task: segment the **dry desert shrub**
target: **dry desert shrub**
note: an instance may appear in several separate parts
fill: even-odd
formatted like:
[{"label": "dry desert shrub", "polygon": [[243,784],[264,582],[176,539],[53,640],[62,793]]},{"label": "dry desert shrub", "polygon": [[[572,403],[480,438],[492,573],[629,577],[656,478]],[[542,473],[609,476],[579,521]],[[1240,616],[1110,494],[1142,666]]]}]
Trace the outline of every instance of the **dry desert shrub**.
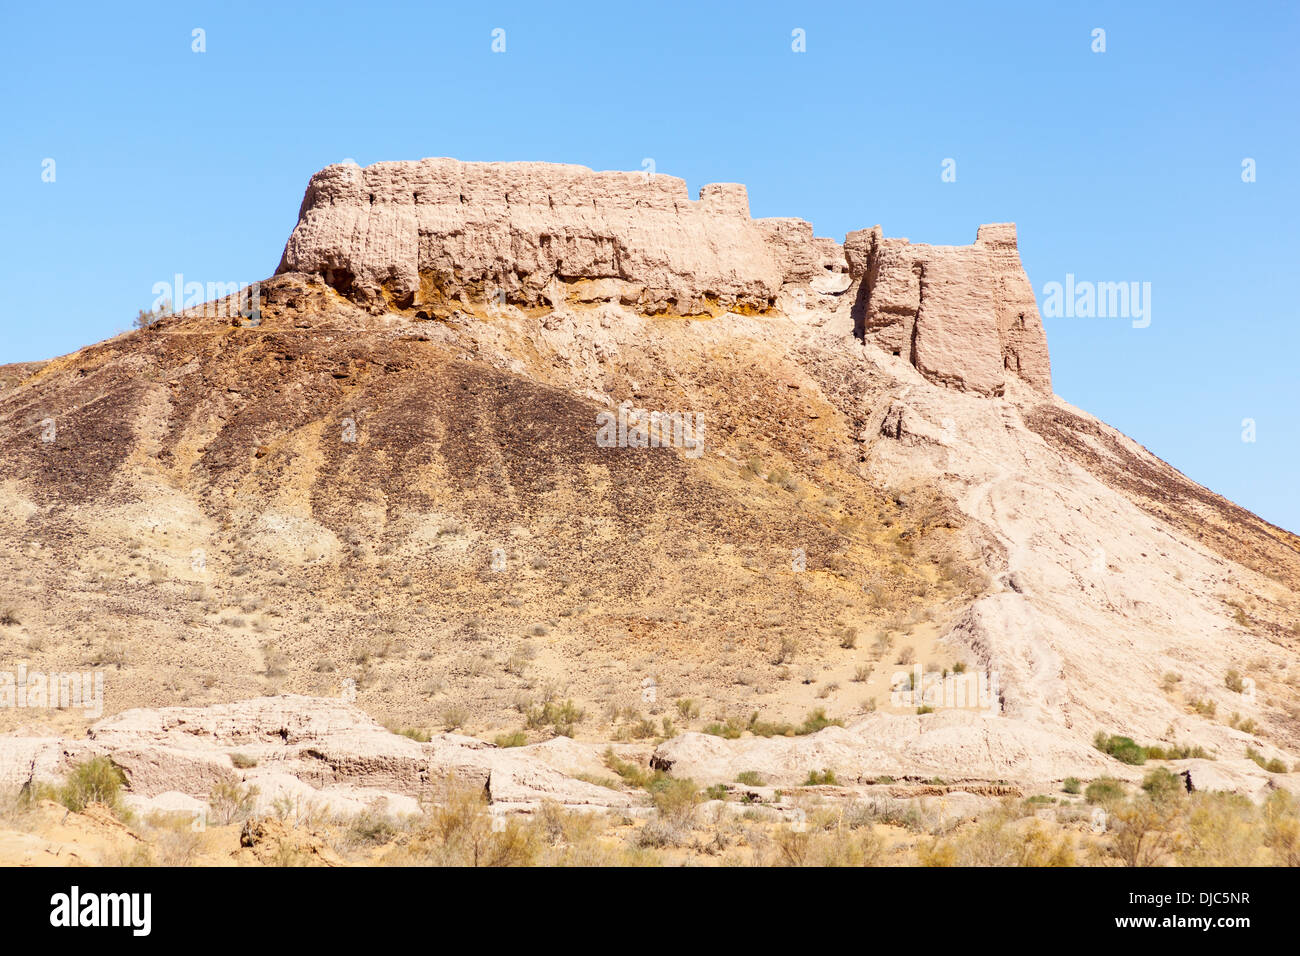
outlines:
[{"label": "dry desert shrub", "polygon": [[429,807],[422,825],[412,837],[405,852],[415,862],[438,866],[528,866],[536,863],[542,846],[537,831],[531,826],[513,818],[495,826],[483,789],[450,780],[444,786],[440,799]]},{"label": "dry desert shrub", "polygon": [[245,785],[232,780],[227,780],[215,785],[209,793],[208,803],[214,819],[219,825],[228,825],[246,820],[252,815],[259,789],[251,785]]},{"label": "dry desert shrub", "polygon": [[324,805],[313,797],[281,793],[271,803],[271,815],[289,827],[302,828],[319,828],[326,823],[330,815]]},{"label": "dry desert shrub", "polygon": [[205,832],[195,827],[192,815],[184,813],[154,814],[149,817],[140,834],[150,845],[152,865],[168,867],[187,866],[194,865],[206,842]]},{"label": "dry desert shrub", "polygon": [[1279,790],[1271,794],[1261,810],[1264,822],[1264,840],[1271,853],[1273,865],[1291,867],[1300,866],[1300,801],[1288,791]]},{"label": "dry desert shrub", "polygon": [[846,804],[842,812],[844,821],[852,828],[868,826],[876,823],[903,828],[918,833],[935,829],[938,825],[938,817],[925,801],[905,800],[884,796],[874,796],[863,799],[853,799]]},{"label": "dry desert shrub", "polygon": [[102,644],[98,649],[87,656],[86,663],[98,667],[114,666],[119,670],[128,665],[131,652],[125,642],[118,640],[110,640]]},{"label": "dry desert shrub", "polygon": [[263,672],[266,677],[279,677],[287,674],[288,658],[272,641],[264,642],[261,648],[265,664]]},{"label": "dry desert shrub", "polygon": [[652,801],[658,817],[670,825],[679,828],[688,829],[694,826],[698,807],[701,801],[700,791],[691,780],[665,778],[651,784]]},{"label": "dry desert shrub", "polygon": [[1176,852],[1177,863],[1186,866],[1257,866],[1266,856],[1264,815],[1244,796],[1219,793],[1197,793],[1189,799]]},{"label": "dry desert shrub", "polygon": [[615,821],[605,812],[567,810],[552,801],[546,801],[531,823],[543,847],[538,863],[544,866],[586,867],[595,866],[652,866],[662,861],[653,852],[627,846],[627,842],[607,832]]},{"label": "dry desert shrub", "polygon": [[1076,865],[1076,855],[1072,836],[1066,832],[1054,833],[1038,820],[1024,820],[1015,808],[1003,805],[985,819],[976,821],[941,839],[924,841],[917,846],[917,859],[922,866],[943,867],[952,866],[1063,867]]},{"label": "dry desert shrub", "polygon": [[153,847],[141,842],[124,846],[120,845],[108,851],[104,857],[105,865],[112,867],[149,867],[157,864]]},{"label": "dry desert shrub", "polygon": [[642,786],[650,792],[655,814],[636,832],[635,842],[638,847],[658,849],[683,846],[690,843],[695,826],[698,807],[702,800],[698,787],[691,780],[671,778],[657,771],[652,774],[628,774],[620,772],[626,782]]},{"label": "dry desert shrub", "polygon": [[0,792],[0,825],[7,829],[27,832],[35,826],[37,821],[33,811],[36,795],[29,789],[10,789]]},{"label": "dry desert shrub", "polygon": [[829,830],[797,829],[784,825],[775,832],[772,842],[775,852],[772,865],[793,867],[868,866],[880,866],[886,857],[885,841],[870,828],[852,829],[846,826],[839,826]]},{"label": "dry desert shrub", "polygon": [[688,721],[698,718],[700,714],[699,702],[689,698],[684,698],[676,701],[675,705],[681,718]]},{"label": "dry desert shrub", "polygon": [[635,844],[639,849],[650,850],[684,846],[690,841],[690,831],[674,824],[664,818],[657,816],[648,820],[636,831]]},{"label": "dry desert shrub", "polygon": [[462,727],[469,719],[469,714],[467,709],[459,705],[455,705],[445,709],[441,715],[442,726],[448,731],[454,731]]},{"label": "dry desert shrub", "polygon": [[1157,769],[1146,776],[1141,791],[1128,799],[1113,798],[1103,804],[1108,814],[1104,821],[1110,840],[1094,850],[1103,857],[1098,862],[1115,861],[1130,867],[1163,865],[1186,846],[1185,817],[1187,806],[1186,792],[1178,777],[1164,769]]},{"label": "dry desert shrub", "polygon": [[1112,807],[1107,822],[1112,837],[1102,851],[1123,865],[1133,867],[1162,865],[1180,847],[1181,839],[1179,828],[1180,808],[1172,802],[1161,801],[1144,794]]},{"label": "dry desert shrub", "polygon": [[370,808],[355,814],[339,816],[331,819],[325,829],[328,835],[330,848],[343,857],[371,864],[370,851],[389,844],[399,843],[408,835],[419,830],[423,826],[424,818],[418,814],[409,816],[389,814],[377,808]]},{"label": "dry desert shrub", "polygon": [[779,665],[784,664],[790,661],[798,651],[799,643],[794,637],[782,637],[778,645],[772,661],[773,665]]}]

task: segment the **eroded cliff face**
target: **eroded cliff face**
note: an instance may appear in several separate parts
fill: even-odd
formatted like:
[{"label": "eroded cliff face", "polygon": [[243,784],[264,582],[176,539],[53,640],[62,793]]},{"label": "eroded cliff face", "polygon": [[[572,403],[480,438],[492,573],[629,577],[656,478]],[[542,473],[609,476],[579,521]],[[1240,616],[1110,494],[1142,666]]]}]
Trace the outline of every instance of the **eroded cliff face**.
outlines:
[{"label": "eroded cliff face", "polygon": [[797,220],[751,220],[744,185],[709,184],[693,202],[681,178],[626,172],[594,172],[584,167],[538,163],[464,163],[445,158],[426,161],[331,166],[313,176],[278,271],[319,273],[336,289],[365,304],[401,308],[440,305],[465,293],[471,298],[501,297],[507,303],[531,307],[570,298],[618,301],[649,313],[704,314],[730,309],[754,312],[770,310],[785,282],[808,281],[815,274],[847,271],[838,243],[813,238],[811,226]]},{"label": "eroded cliff face", "polygon": [[972,246],[936,246],[910,243],[907,239],[883,237],[879,226],[849,234],[845,248],[854,282],[854,333],[893,354],[904,357],[931,381],[987,395],[1003,395],[1008,377],[1017,377],[1044,394],[1051,394],[1050,362],[1044,331],[1030,283],[1020,263],[1014,223],[982,225]]},{"label": "eroded cliff face", "polygon": [[931,381],[987,395],[1004,395],[1008,375],[1050,395],[1051,378],[1045,337],[1030,284],[1021,267],[1012,223],[983,226],[971,247],[927,246],[883,237],[879,227],[850,234],[844,245],[815,235],[809,222],[793,218],[751,219],[744,185],[709,184],[691,201],[683,179],[542,163],[464,163],[449,158],[423,161],[330,166],[313,176],[277,272],[318,273],[332,288],[373,310],[426,308],[432,315],[469,301],[559,308],[572,301],[616,302],[648,314],[711,316],[730,311],[751,314],[778,313],[783,293],[800,303],[832,296],[850,303],[858,336],[910,362]]}]

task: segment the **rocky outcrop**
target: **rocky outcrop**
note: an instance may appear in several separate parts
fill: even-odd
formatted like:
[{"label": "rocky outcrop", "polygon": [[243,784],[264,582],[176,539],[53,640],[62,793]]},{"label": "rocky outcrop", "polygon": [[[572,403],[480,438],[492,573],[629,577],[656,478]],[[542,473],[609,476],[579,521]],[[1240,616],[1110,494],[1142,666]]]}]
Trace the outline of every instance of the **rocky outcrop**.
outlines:
[{"label": "rocky outcrop", "polygon": [[0,736],[0,790],[18,790],[34,781],[56,783],[75,763],[97,754],[109,757],[124,773],[128,801],[145,810],[199,807],[218,784],[255,786],[257,805],[264,810],[283,798],[297,804],[353,814],[376,804],[394,812],[415,813],[420,802],[450,780],[482,789],[489,801],[502,811],[531,810],[550,800],[569,807],[628,808],[636,802],[631,795],[578,779],[558,767],[589,769],[600,765],[598,749],[575,744],[499,748],[472,738],[446,733],[424,743],[389,731],[357,708],[339,699],[284,695],[209,706],[128,710],[95,723],[85,740]]},{"label": "rocky outcrop", "polygon": [[883,236],[879,226],[849,234],[844,247],[854,282],[854,323],[857,336],[907,360],[933,382],[986,395],[1004,395],[1007,377],[1019,378],[1041,393],[1051,394],[1051,374],[1045,334],[1030,284],[1020,263],[1014,223],[982,225],[972,246],[931,246]]},{"label": "rocky outcrop", "polygon": [[1043,729],[1021,721],[960,710],[945,710],[921,716],[874,714],[848,727],[831,727],[805,737],[749,737],[733,740],[697,733],[684,733],[657,746],[651,761],[654,767],[709,784],[734,780],[743,770],[755,771],[772,786],[801,785],[811,772],[830,770],[842,784],[867,784],[879,778],[964,778],[1041,785],[1073,775],[1089,778],[1103,774],[1126,775],[1126,769],[1087,745],[1065,741]]},{"label": "rocky outcrop", "polygon": [[422,161],[330,166],[313,176],[278,270],[318,273],[343,294],[373,306],[434,307],[463,295],[481,301],[497,296],[518,305],[558,304],[582,284],[600,283],[600,295],[647,311],[694,315],[725,308],[759,311],[773,308],[783,283],[808,281],[815,275],[846,271],[842,253],[834,241],[813,239],[811,225],[797,220],[751,220],[743,184],[708,184],[692,202],[683,179],[618,171],[594,172],[582,166],[535,163],[465,163],[445,158]]},{"label": "rocky outcrop", "polygon": [[880,228],[851,233],[844,245],[815,235],[809,222],[792,218],[751,219],[746,188],[738,184],[709,184],[691,201],[684,181],[674,177],[541,163],[464,163],[448,158],[413,162],[331,165],[312,177],[278,271],[319,274],[332,288],[375,311],[414,309],[435,316],[474,304],[562,307],[570,301],[619,303],[647,314],[716,315],[726,311],[763,314],[782,308],[837,307],[847,289],[858,336],[908,360],[931,381],[986,395],[1002,395],[1011,376],[1046,394],[1051,393],[1050,362],[1033,292],[1019,261],[1014,224],[981,226],[974,245],[966,247],[917,245],[883,237]]}]

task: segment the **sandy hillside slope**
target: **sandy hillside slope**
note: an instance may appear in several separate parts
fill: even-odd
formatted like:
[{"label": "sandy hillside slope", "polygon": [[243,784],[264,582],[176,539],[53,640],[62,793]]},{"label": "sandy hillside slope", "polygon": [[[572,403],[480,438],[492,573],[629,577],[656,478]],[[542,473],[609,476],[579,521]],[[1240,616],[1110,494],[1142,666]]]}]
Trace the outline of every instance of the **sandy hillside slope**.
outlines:
[{"label": "sandy hillside slope", "polygon": [[[443,161],[325,170],[313,180],[279,274],[261,284],[255,318],[245,297],[206,304],[44,364],[6,368],[0,398],[0,648],[14,670],[103,673],[103,709],[4,708],[6,740],[53,740],[49,767],[72,760],[96,721],[136,708],[208,708],[285,694],[344,699],[389,728],[539,744],[557,737],[643,747],[637,757],[706,782],[758,763],[776,781],[825,766],[863,785],[880,776],[1038,782],[1124,770],[1091,745],[1098,730],[1252,769],[1248,753],[1291,769],[1300,753],[1300,541],[1195,484],[1130,440],[1051,394],[1045,342],[1015,248],[1014,226],[983,227],[972,247],[921,247],[868,230],[834,244],[794,220],[750,220],[742,187],[707,188],[695,202],[670,182],[643,196],[635,180],[568,167],[497,170]],[[688,431],[656,448],[635,438],[637,410],[688,419]],[[633,439],[602,444],[600,428],[623,408]],[[986,696],[957,707],[934,682],[947,678]],[[1258,773],[1280,787],[1293,775]],[[920,697],[899,693],[920,676]]]}]

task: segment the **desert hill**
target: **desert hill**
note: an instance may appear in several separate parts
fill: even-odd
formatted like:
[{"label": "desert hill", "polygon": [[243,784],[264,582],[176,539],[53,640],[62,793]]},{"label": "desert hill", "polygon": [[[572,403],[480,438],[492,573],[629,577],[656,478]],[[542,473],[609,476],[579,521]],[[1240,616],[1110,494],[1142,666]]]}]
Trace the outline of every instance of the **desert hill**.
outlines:
[{"label": "desert hill", "polygon": [[[1291,785],[1300,743],[1300,540],[1202,488],[1121,434],[1052,395],[1046,339],[1010,223],[981,227],[971,247],[924,246],[865,229],[835,243],[799,220],[751,220],[743,186],[709,185],[692,201],[680,179],[568,167],[427,161],[327,168],[312,178],[276,276],[232,298],[194,306],[66,357],[0,371],[0,562],[3,656],[41,673],[103,670],[105,716],[140,708],[209,708],[283,694],[342,698],[387,727],[538,745],[570,734],[590,760],[611,740],[633,758],[704,783],[725,782],[749,766],[776,784],[796,784],[819,767],[864,787],[882,778],[963,781],[967,791],[1132,773],[1092,746],[1098,730],[1196,758],[1254,794]],[[55,749],[5,764],[18,783],[85,752],[84,732],[101,718],[73,710],[4,708],[4,728]],[[897,695],[900,671],[908,682],[982,677],[993,697],[973,707]]]}]

